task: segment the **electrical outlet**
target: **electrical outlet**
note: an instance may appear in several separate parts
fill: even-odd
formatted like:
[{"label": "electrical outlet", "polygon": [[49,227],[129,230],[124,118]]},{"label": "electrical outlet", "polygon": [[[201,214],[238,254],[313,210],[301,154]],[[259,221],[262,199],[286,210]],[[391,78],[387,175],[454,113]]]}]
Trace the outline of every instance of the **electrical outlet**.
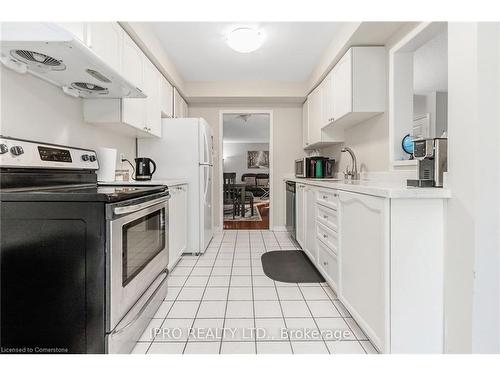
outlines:
[{"label": "electrical outlet", "polygon": [[125,161],[126,157],[124,153],[120,153],[120,161],[123,162]]}]

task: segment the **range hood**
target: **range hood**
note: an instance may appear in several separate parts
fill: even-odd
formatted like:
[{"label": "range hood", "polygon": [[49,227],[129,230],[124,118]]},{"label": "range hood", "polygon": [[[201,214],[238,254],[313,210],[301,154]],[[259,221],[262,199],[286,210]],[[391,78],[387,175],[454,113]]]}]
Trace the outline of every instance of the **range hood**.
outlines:
[{"label": "range hood", "polygon": [[7,67],[19,73],[29,73],[62,88],[65,93],[74,97],[89,98],[146,98],[145,94],[122,76],[112,67],[106,63],[89,48],[70,33],[53,23],[47,23],[3,22],[1,26],[0,40],[1,62]]}]

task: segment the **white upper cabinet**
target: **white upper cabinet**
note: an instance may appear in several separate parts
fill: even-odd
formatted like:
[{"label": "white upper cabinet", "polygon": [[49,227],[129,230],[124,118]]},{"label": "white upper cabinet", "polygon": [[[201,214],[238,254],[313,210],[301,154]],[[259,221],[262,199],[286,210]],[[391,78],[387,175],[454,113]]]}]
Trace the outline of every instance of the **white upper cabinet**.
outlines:
[{"label": "white upper cabinet", "polygon": [[161,74],[149,59],[144,56],[143,60],[144,76],[144,84],[145,92],[147,96],[146,100],[146,109],[145,114],[146,120],[145,129],[146,133],[144,135],[152,134],[159,137],[161,136],[161,119],[160,96],[160,80]]},{"label": "white upper cabinet", "polygon": [[334,67],[331,73],[333,86],[332,95],[332,117],[330,122],[334,126],[338,125],[349,126],[363,121],[378,114],[383,113],[386,107],[386,54],[385,47],[352,47],[347,52]]},{"label": "white upper cabinet", "polygon": [[162,75],[160,78],[160,108],[162,117],[167,118],[172,118],[174,114],[173,107],[173,87]]},{"label": "white upper cabinet", "polygon": [[174,118],[183,118],[188,116],[188,108],[187,104],[180,94],[176,88],[174,88],[173,93],[174,97],[173,101],[174,105],[173,112],[174,110]]},{"label": "white upper cabinet", "polygon": [[143,85],[143,66],[144,54],[140,49],[130,37],[129,35],[124,32],[123,35],[123,51],[121,60],[122,72],[123,76],[137,87],[142,89]]},{"label": "white upper cabinet", "polygon": [[307,148],[309,140],[309,136],[308,131],[309,133],[308,118],[308,107],[309,103],[307,99],[303,104],[302,109],[302,129],[303,133],[302,137],[303,141],[303,149]]},{"label": "white upper cabinet", "polygon": [[93,22],[87,24],[87,37],[86,44],[91,49],[103,60],[110,66],[120,73],[122,73],[122,51],[125,32],[117,22]]},{"label": "white upper cabinet", "polygon": [[324,129],[323,104],[323,100],[322,95],[325,91],[324,82],[321,83],[308,97],[305,104],[306,108],[306,116],[303,115],[303,143],[305,149],[312,149],[324,147],[337,143],[343,142],[343,130],[331,129]]},{"label": "white upper cabinet", "polygon": [[330,72],[325,78],[321,86],[321,100],[322,110],[321,108],[322,114],[322,127],[329,125],[333,121],[334,115],[334,87],[333,72]]}]

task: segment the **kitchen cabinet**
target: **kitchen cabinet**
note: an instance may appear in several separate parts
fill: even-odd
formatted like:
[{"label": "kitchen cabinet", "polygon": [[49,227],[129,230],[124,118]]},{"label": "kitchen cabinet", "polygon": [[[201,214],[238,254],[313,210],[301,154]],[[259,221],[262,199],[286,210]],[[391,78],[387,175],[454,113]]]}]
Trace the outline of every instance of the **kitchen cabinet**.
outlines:
[{"label": "kitchen cabinet", "polygon": [[[138,138],[155,136],[161,138],[161,118],[162,114],[161,101],[161,82],[163,77],[154,65],[129,36],[122,29],[121,72],[124,77],[143,91],[147,97],[143,98],[101,99],[88,99],[83,101],[84,120],[89,123],[113,125],[118,130],[133,130]],[[103,32],[104,26],[100,25],[94,30]],[[108,28],[106,32],[111,35],[112,31]],[[115,23],[116,28],[120,26]],[[126,125],[125,129],[122,125]]]},{"label": "kitchen cabinet", "polygon": [[171,197],[169,200],[169,222],[168,226],[169,256],[169,263],[168,268],[170,272],[179,260],[183,252],[186,250],[188,237],[187,236],[187,213],[188,209],[187,204],[187,191],[188,187],[187,183],[182,185],[170,186],[169,190]]},{"label": "kitchen cabinet", "polygon": [[87,24],[87,34],[86,43],[88,47],[106,63],[120,74],[122,73],[122,51],[125,32],[117,22],[92,22]]},{"label": "kitchen cabinet", "polygon": [[303,148],[305,149],[308,147],[309,143],[309,132],[308,115],[308,111],[309,103],[307,99],[303,104],[302,109],[302,138]]},{"label": "kitchen cabinet", "polygon": [[443,292],[444,283],[443,272],[445,199],[423,197],[417,198],[391,198],[356,192],[358,185],[338,184],[339,188],[324,186],[329,183],[313,180],[302,180],[297,182],[296,196],[297,228],[297,241],[347,309],[378,350],[384,353],[442,353],[444,349]]},{"label": "kitchen cabinet", "polygon": [[173,92],[174,98],[173,100],[174,106],[173,110],[174,114],[174,118],[183,118],[188,117],[188,106],[186,102],[175,87],[174,88]]},{"label": "kitchen cabinet", "polygon": [[174,113],[173,108],[173,87],[162,75],[160,78],[160,106],[161,114],[163,118],[173,118]]},{"label": "kitchen cabinet", "polygon": [[296,184],[296,240],[303,249],[305,248],[305,229],[306,231],[305,225],[306,221],[305,216],[305,210],[306,206],[305,201],[306,197],[305,186],[304,184]]},{"label": "kitchen cabinet", "polygon": [[138,137],[146,137],[150,135],[161,137],[161,116],[160,93],[161,74],[160,73],[150,60],[145,57],[143,60],[144,76],[144,88],[147,98],[143,99],[145,102],[145,126],[144,128],[145,132]]},{"label": "kitchen cabinet", "polygon": [[321,128],[322,128],[328,125],[333,121],[334,115],[334,102],[333,95],[334,87],[333,72],[330,72],[325,78],[322,83],[320,87],[321,95],[321,116]]},{"label": "kitchen cabinet", "polygon": [[334,126],[349,126],[363,121],[385,111],[386,103],[386,56],[385,47],[351,47],[334,67],[330,74],[332,83],[331,88],[331,119],[328,115],[328,122]]},{"label": "kitchen cabinet", "polygon": [[386,341],[389,336],[389,327],[386,318],[389,313],[389,220],[389,199],[341,191],[339,200],[341,214],[340,225],[341,230],[340,291],[342,301],[367,333],[378,348],[386,348]]},{"label": "kitchen cabinet", "polygon": [[304,197],[305,208],[304,209],[305,218],[304,227],[304,245],[303,249],[307,254],[313,263],[317,261],[316,230],[316,223],[315,219],[316,215],[316,188],[307,184],[304,189],[305,190]]},{"label": "kitchen cabinet", "polygon": [[303,136],[307,138],[303,139],[304,149],[314,149],[324,147],[338,143],[343,142],[343,131],[336,129],[323,129],[323,112],[322,93],[324,90],[323,84],[314,89],[308,97],[305,103],[307,107],[306,112],[307,116],[303,123]]}]

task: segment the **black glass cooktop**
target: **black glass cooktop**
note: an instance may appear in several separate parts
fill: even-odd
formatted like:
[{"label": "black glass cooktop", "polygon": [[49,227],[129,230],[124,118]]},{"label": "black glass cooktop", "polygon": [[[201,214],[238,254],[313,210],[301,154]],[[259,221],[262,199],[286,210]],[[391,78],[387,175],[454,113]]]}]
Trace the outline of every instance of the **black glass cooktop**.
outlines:
[{"label": "black glass cooktop", "polygon": [[57,201],[94,201],[115,202],[167,191],[168,187],[164,185],[132,186],[100,186],[94,185],[74,186],[36,187],[30,187],[2,189],[0,193],[2,200],[24,200]]}]

